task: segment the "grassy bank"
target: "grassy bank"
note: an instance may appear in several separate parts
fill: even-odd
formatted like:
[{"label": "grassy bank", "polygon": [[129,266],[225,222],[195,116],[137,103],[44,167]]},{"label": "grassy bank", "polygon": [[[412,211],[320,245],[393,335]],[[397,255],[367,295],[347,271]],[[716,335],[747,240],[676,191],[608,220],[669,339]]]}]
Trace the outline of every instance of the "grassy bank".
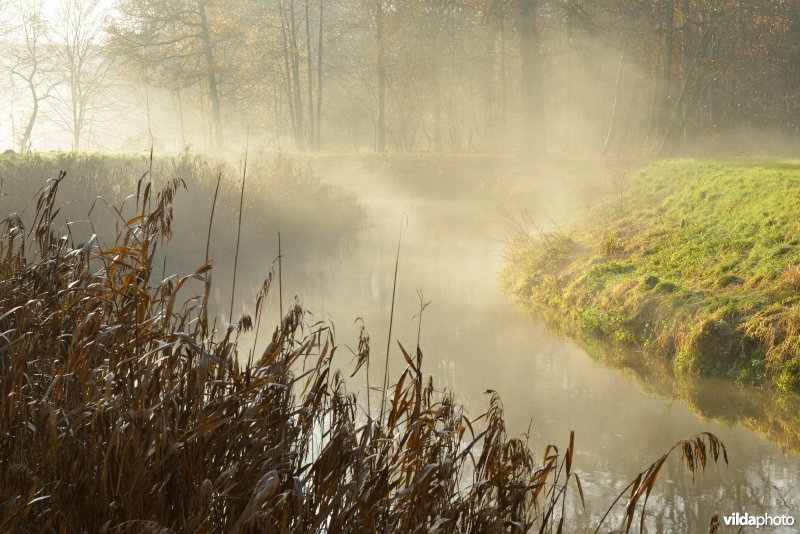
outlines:
[{"label": "grassy bank", "polygon": [[797,390],[800,383],[800,165],[789,163],[730,163],[686,160],[654,163],[628,179],[620,178],[616,191],[582,214],[568,232],[532,232],[515,239],[503,276],[506,286],[527,305],[547,307],[573,319],[581,332],[672,358],[678,372],[726,377],[742,383],[767,385],[783,390]]}]

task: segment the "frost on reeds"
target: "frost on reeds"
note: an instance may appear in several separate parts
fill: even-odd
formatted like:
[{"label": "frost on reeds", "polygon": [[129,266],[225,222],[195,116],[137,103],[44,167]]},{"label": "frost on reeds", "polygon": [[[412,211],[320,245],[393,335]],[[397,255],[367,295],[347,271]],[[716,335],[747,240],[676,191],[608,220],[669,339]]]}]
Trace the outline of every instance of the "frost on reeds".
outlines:
[{"label": "frost on reeds", "polygon": [[[15,215],[4,219],[0,237],[0,532],[316,532],[435,531],[439,532],[560,531],[573,520],[568,515],[584,499],[579,478],[574,469],[574,437],[563,452],[550,445],[540,462],[525,441],[507,436],[500,399],[492,392],[488,412],[470,421],[451,396],[435,392],[430,381],[422,381],[421,351],[413,358],[400,348],[409,366],[384,393],[388,400],[385,415],[377,420],[365,415],[333,363],[337,350],[331,329],[321,324],[309,330],[302,326],[303,311],[293,306],[275,330],[265,353],[242,366],[237,359],[236,331],[254,326],[248,316],[223,331],[215,331],[207,314],[212,260],[185,277],[155,280],[153,257],[172,232],[172,198],[184,184],[171,180],[157,196],[142,179],[131,218],[118,211],[121,229],[113,246],[101,247],[93,240],[81,245],[53,230],[57,192],[64,173],[43,187],[30,229]],[[613,515],[627,529],[649,495],[666,455],[634,480],[624,509]],[[706,434],[677,444],[692,473],[725,450],[716,437]],[[361,345],[359,365],[368,363],[369,347]],[[257,296],[259,308],[269,288],[268,280]]]}]

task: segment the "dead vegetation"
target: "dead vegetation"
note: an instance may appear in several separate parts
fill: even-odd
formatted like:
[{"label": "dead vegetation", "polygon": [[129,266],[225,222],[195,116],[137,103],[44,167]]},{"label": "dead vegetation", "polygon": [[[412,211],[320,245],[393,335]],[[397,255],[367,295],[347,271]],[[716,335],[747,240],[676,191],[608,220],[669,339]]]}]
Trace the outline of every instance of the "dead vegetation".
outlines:
[{"label": "dead vegetation", "polygon": [[[563,452],[549,444],[540,462],[523,439],[507,436],[500,397],[491,391],[489,411],[471,420],[449,394],[435,391],[431,380],[423,381],[421,350],[413,356],[399,346],[408,367],[383,393],[388,407],[379,419],[365,412],[333,365],[338,349],[329,324],[304,325],[300,307],[290,307],[263,354],[242,365],[238,359],[237,335],[259,323],[260,309],[269,292],[270,277],[256,296],[255,322],[248,316],[219,332],[208,312],[213,260],[186,277],[157,279],[152,259],[172,233],[172,199],[184,185],[174,179],[155,197],[147,180],[140,180],[132,216],[119,211],[120,230],[112,247],[99,247],[94,239],[82,244],[54,230],[57,190],[67,176],[49,181],[38,196],[32,226],[13,214],[4,220],[0,242],[0,532],[373,532],[377,531],[496,532],[560,532],[571,529],[567,498],[583,500],[583,489],[574,465],[574,435]],[[628,532],[638,511],[643,522],[647,500],[670,452],[680,452],[692,476],[722,454],[727,463],[724,446],[710,433],[679,442],[633,481],[622,511],[612,510],[596,528],[601,531],[607,518],[622,519],[621,529]],[[368,336],[362,331],[357,364],[369,366]]]}]

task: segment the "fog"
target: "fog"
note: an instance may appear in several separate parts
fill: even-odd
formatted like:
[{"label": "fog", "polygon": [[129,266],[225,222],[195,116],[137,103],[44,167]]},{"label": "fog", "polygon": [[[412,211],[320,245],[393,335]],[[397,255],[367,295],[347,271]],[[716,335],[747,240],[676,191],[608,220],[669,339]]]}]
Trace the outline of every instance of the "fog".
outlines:
[{"label": "fog", "polygon": [[264,352],[282,313],[295,301],[306,311],[305,324],[331,323],[341,344],[338,368],[349,371],[361,324],[373,339],[373,376],[352,376],[348,383],[360,401],[380,402],[376,390],[385,357],[395,375],[406,369],[397,343],[411,351],[418,342],[436,391],[452,391],[473,417],[485,411],[490,389],[504,400],[509,433],[528,437],[535,452],[567,440],[574,429],[588,512],[570,500],[572,527],[590,529],[632,478],[681,438],[708,430],[727,443],[731,465],[712,465],[693,482],[678,461],[668,464],[652,498],[644,531],[700,531],[714,513],[772,513],[800,509],[797,425],[771,416],[774,405],[788,414],[800,406],[796,397],[739,388],[728,380],[677,376],[668,362],[629,363],[635,358],[578,341],[543,317],[516,306],[497,281],[516,231],[561,232],[602,199],[620,196],[628,178],[648,163],[663,158],[796,158],[800,144],[800,1],[682,0],[635,1],[543,0],[429,1],[237,0],[0,0],[0,149],[9,149],[0,184],[0,215],[31,215],[31,200],[43,181],[68,168],[59,223],[82,242],[96,234],[101,245],[114,242],[122,215],[133,217],[130,195],[145,172],[157,189],[177,177],[187,182],[176,194],[174,236],[159,254],[164,276],[189,274],[204,263],[206,246],[213,260],[214,286],[210,306],[220,330],[252,312],[259,288],[267,276],[273,282],[260,319],[264,330],[239,335],[241,363]]},{"label": "fog", "polygon": [[672,0],[654,3],[602,2],[493,1],[473,3],[361,3],[285,0],[247,4],[210,0],[191,2],[70,0],[66,2],[4,0],[2,7],[3,111],[0,122],[0,143],[16,150],[180,150],[188,145],[198,150],[243,150],[248,133],[253,147],[281,151],[504,152],[530,154],[610,155],[749,154],[791,150],[797,143],[796,77],[794,70],[797,16],[795,3]]}]

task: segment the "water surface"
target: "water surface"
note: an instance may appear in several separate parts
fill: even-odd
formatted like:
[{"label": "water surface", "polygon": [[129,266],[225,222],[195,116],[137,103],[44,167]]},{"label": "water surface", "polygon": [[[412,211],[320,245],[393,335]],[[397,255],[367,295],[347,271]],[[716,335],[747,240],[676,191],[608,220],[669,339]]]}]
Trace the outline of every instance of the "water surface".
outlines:
[{"label": "water surface", "polygon": [[[367,210],[368,226],[346,249],[332,254],[322,250],[314,260],[297,265],[289,253],[284,257],[284,300],[296,294],[316,318],[332,320],[337,327],[337,341],[355,346],[358,328],[353,320],[362,317],[372,337],[372,385],[378,382],[386,345],[396,247],[402,212],[408,213],[403,229],[393,336],[411,349],[416,341],[420,303],[417,289],[430,304],[422,315],[421,343],[425,372],[433,375],[436,388],[452,390],[473,416],[488,408],[487,389],[497,390],[503,399],[510,433],[516,436],[530,430],[531,447],[538,453],[550,442],[566,448],[571,430],[576,431],[576,469],[581,475],[588,502],[586,515],[578,510],[576,492],[570,501],[576,506],[574,528],[593,527],[619,492],[637,475],[678,440],[706,430],[715,434],[727,445],[730,464],[710,465],[694,483],[677,455],[667,463],[648,505],[647,531],[707,532],[712,513],[795,514],[800,521],[800,461],[787,444],[778,444],[742,425],[748,414],[741,413],[743,393],[725,383],[694,381],[689,386],[692,402],[677,399],[663,383],[674,383],[674,377],[635,379],[636,373],[604,365],[570,341],[551,332],[509,302],[498,286],[497,275],[503,260],[505,228],[503,206],[489,207],[481,199],[465,200],[465,195],[421,195],[397,182],[356,166],[322,174],[325,179],[357,192]],[[390,357],[396,374],[404,365],[394,341]],[[713,419],[702,416],[700,405],[712,406]],[[794,529],[764,528],[769,532],[790,532]],[[284,240],[291,240],[291,230],[284,232]]]}]

